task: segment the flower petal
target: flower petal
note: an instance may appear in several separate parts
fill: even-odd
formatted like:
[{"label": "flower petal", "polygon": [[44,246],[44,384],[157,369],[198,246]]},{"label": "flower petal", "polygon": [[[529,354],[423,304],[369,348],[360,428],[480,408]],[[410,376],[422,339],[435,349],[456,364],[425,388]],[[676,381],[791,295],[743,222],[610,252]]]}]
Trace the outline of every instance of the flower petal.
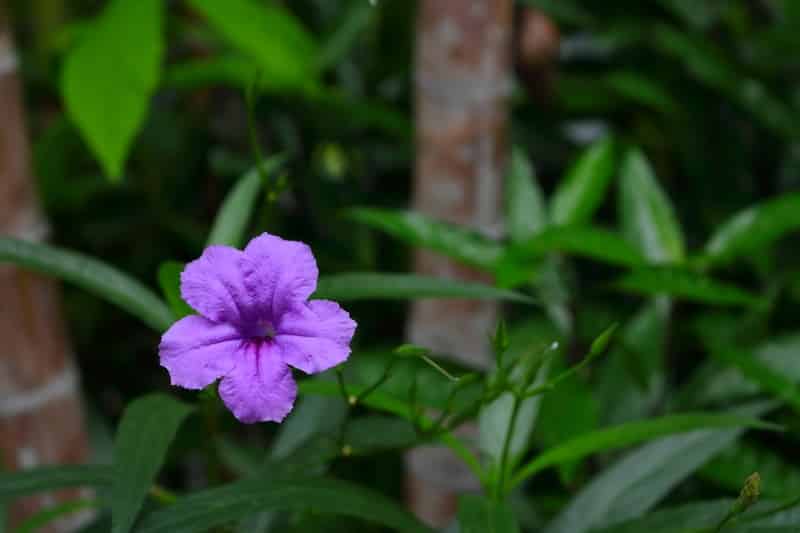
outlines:
[{"label": "flower petal", "polygon": [[253,299],[245,287],[243,277],[244,264],[247,260],[242,252],[227,246],[214,245],[206,248],[200,258],[187,264],[181,275],[181,294],[184,300],[199,313],[212,321],[239,324],[247,320],[253,308]]},{"label": "flower petal", "polygon": [[350,353],[350,344],[357,325],[350,317],[348,313],[335,302],[326,300],[315,300],[294,306],[281,317],[276,327],[275,343],[280,347],[282,360],[292,366],[310,374],[321,372],[339,364],[346,360]]},{"label": "flower petal", "polygon": [[301,242],[284,240],[279,237],[265,233],[250,241],[244,251],[248,259],[245,275],[245,283],[251,294],[257,299],[259,308],[269,310],[271,317],[279,317],[291,304],[305,301],[316,289],[318,270],[312,251],[307,245]]},{"label": "flower petal", "polygon": [[223,378],[218,389],[221,398],[237,419],[245,423],[270,421],[281,422],[292,409],[297,392],[297,387],[289,368],[280,358],[274,343],[268,342],[248,342],[237,356],[236,367]]},{"label": "flower petal", "polygon": [[242,342],[236,329],[231,325],[213,322],[201,316],[193,315],[184,318],[172,325],[163,335],[159,347],[160,364],[169,371],[172,384],[190,389],[201,389],[207,386],[233,369]]}]

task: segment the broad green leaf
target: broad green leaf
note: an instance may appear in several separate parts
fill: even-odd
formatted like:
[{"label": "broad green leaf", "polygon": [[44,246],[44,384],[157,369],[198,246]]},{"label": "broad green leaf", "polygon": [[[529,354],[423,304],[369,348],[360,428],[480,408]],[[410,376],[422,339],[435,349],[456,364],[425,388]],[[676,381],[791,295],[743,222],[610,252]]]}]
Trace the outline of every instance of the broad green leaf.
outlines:
[{"label": "broad green leaf", "polygon": [[348,447],[348,452],[354,455],[361,455],[390,450],[400,450],[412,447],[419,439],[413,426],[410,422],[400,418],[380,415],[369,415],[349,420],[346,424],[343,439],[344,446]]},{"label": "broad green leaf", "polygon": [[719,227],[706,245],[705,250],[708,260],[715,264],[725,263],[747,254],[758,253],[788,233],[800,229],[800,193],[784,195],[741,211]]},{"label": "broad green leaf", "polygon": [[684,238],[670,201],[660,186],[649,163],[642,152],[637,149],[631,149],[625,156],[621,165],[620,186],[620,216],[624,234],[629,241],[637,246],[648,259],[655,263],[679,263],[685,258]]},{"label": "broad green leaf", "polygon": [[794,381],[775,371],[761,362],[753,354],[732,347],[719,350],[712,351],[714,357],[733,365],[748,379],[754,382],[763,390],[776,396],[785,402],[796,411],[800,412],[800,391]]},{"label": "broad green leaf", "polygon": [[615,145],[612,139],[605,139],[597,142],[585,151],[562,179],[550,202],[550,220],[556,225],[581,224],[590,221],[595,212],[603,200],[614,173],[616,161],[615,154]]},{"label": "broad green leaf", "polygon": [[622,70],[607,74],[598,81],[619,96],[636,103],[655,109],[668,116],[673,116],[681,111],[679,105],[670,93],[669,89],[663,86],[650,77],[632,71]]},{"label": "broad green leaf", "polygon": [[0,237],[0,263],[12,263],[31,270],[68,281],[104,299],[137,317],[156,331],[165,331],[176,319],[165,303],[149,289],[139,282],[120,271],[96,259],[74,252],[47,245]]},{"label": "broad green leaf", "polygon": [[592,529],[592,533],[699,533],[707,531],[711,533],[713,529],[728,513],[734,500],[730,499],[707,502],[690,503],[679,507],[663,509],[639,518],[629,520],[607,527]]},{"label": "broad green leaf", "polygon": [[[541,407],[534,434],[537,445],[542,448],[549,448],[576,437],[594,430],[598,427],[600,407],[593,391],[588,384],[577,376],[563,381],[552,391],[543,396]],[[563,481],[568,485],[580,462],[572,462],[559,465],[559,472]],[[553,374],[559,374],[565,370],[563,363],[554,369]]]},{"label": "broad green leaf", "polygon": [[191,407],[164,394],[153,394],[136,399],[127,406],[123,414],[115,440],[114,462],[114,477],[110,494],[112,521],[112,533],[127,533],[131,529],[155,478],[163,464],[169,446],[182,422],[191,413]]},{"label": "broad green leaf", "polygon": [[[748,378],[736,368],[730,366],[721,368],[717,360],[712,359],[706,367],[696,373],[696,377],[687,386],[685,393],[691,401],[685,401],[684,404],[693,404],[697,405],[727,402],[738,400],[757,394],[761,388],[758,383]],[[780,375],[794,383],[800,383],[800,359],[796,356],[800,348],[800,335],[794,334],[767,341],[752,350],[752,357],[761,365]],[[728,349],[730,345],[708,347],[713,352]]]},{"label": "broad green leaf", "polygon": [[61,90],[68,114],[99,161],[108,177],[114,180],[121,179],[128,151],[146,116],[151,96],[157,87],[164,48],[162,32],[162,2],[158,0],[112,0],[97,19],[92,22],[75,48],[70,51],[65,60],[61,83]]},{"label": "broad green leaf", "polygon": [[78,466],[66,466],[44,467],[13,472],[0,473],[0,502],[5,502],[15,498],[49,490],[85,486],[102,486],[109,485],[113,479],[113,471],[111,467],[103,465],[82,465]]},{"label": "broad green leaf", "polygon": [[521,242],[527,240],[543,229],[547,222],[547,215],[542,192],[535,175],[535,171],[527,156],[518,146],[512,150],[509,173],[506,182],[506,206],[508,231],[512,242]]},{"label": "broad green leaf", "polygon": [[[506,439],[510,439],[507,450],[505,479],[526,452],[530,443],[530,438],[536,423],[541,402],[542,396],[534,396],[521,402],[518,408],[516,419],[512,421],[513,406],[515,401],[514,397],[510,392],[502,395],[493,402],[483,406],[479,415],[479,447],[483,455],[489,461],[488,469],[495,480],[499,479],[501,463],[506,444]],[[550,366],[544,361],[536,376],[533,386],[542,385],[547,379]],[[529,356],[542,355],[533,353]]]},{"label": "broad green leaf", "polygon": [[665,298],[656,298],[647,303],[623,326],[622,330],[617,336],[619,340],[599,372],[599,383],[594,390],[603,407],[603,422],[608,425],[615,425],[645,417],[661,401],[665,385],[665,354],[668,324],[671,306],[670,301]]},{"label": "broad green leaf", "polygon": [[252,169],[242,176],[226,197],[216,216],[207,241],[207,245],[219,244],[239,248],[244,244],[246,228],[256,206],[257,200],[264,184],[264,177],[273,173],[284,162],[285,158],[281,154],[265,160],[261,168],[257,167]]},{"label": "broad green leaf", "polygon": [[312,37],[295,17],[284,7],[274,2],[258,2],[254,0],[228,0],[221,2],[214,0],[188,0],[189,4],[202,13],[213,27],[233,46],[253,59],[265,84],[278,89],[303,88],[314,84],[316,77],[317,46]]},{"label": "broad green leaf", "polygon": [[272,443],[269,454],[271,458],[278,460],[288,457],[312,438],[321,434],[332,433],[338,429],[345,419],[347,408],[343,398],[327,398],[315,396],[309,396],[301,399],[288,417],[281,425]]},{"label": "broad green leaf", "polygon": [[461,227],[431,219],[415,212],[373,208],[356,208],[348,211],[348,217],[357,222],[383,231],[412,246],[428,248],[470,265],[490,272],[495,268],[502,252],[502,246],[497,242]]},{"label": "broad green leaf", "polygon": [[513,483],[517,484],[551,466],[578,459],[594,454],[608,451],[655,439],[663,436],[703,429],[717,428],[744,427],[775,430],[776,426],[754,418],[733,414],[696,413],[688,414],[669,415],[655,419],[631,422],[581,435],[546,451],[524,466],[514,478]]},{"label": "broad green leaf", "polygon": [[561,252],[594,259],[611,264],[634,267],[644,265],[645,261],[639,251],[617,233],[602,228],[590,226],[565,226],[549,227],[525,241],[511,246],[504,261],[511,264],[518,263],[533,263],[547,253],[552,252]]},{"label": "broad green leaf", "polygon": [[[689,433],[664,437],[649,443],[624,456],[594,478],[584,487],[545,529],[543,533],[581,533],[642,516],[668,495],[671,490],[709,460],[727,448],[742,435],[749,424],[733,429],[699,429]],[[748,417],[763,415],[775,404],[763,402],[741,407],[718,416]]]},{"label": "broad green leaf", "polygon": [[320,279],[314,297],[341,301],[367,299],[406,299],[429,298],[455,298],[489,300],[503,300],[530,304],[535,303],[533,299],[523,294],[509,290],[501,289],[479,283],[460,281],[406,274],[348,273],[325,276]]},{"label": "broad green leaf", "polygon": [[758,297],[738,287],[717,281],[704,275],[679,269],[659,268],[636,269],[616,281],[615,286],[620,290],[649,296],[666,295],[685,300],[715,305],[748,306],[755,306],[761,301]]},{"label": "broad green leaf", "polygon": [[381,494],[349,482],[330,479],[306,480],[279,480],[267,479],[247,479],[220,487],[197,492],[180,499],[174,504],[151,513],[143,519],[136,533],[199,533],[237,520],[260,511],[279,510],[312,510],[319,513],[339,514],[358,518],[385,526],[401,532],[416,533],[432,533],[430,529],[426,527],[392,501]]},{"label": "broad green leaf", "polygon": [[33,533],[44,530],[52,522],[74,513],[97,507],[100,503],[94,500],[78,499],[59,503],[53,506],[45,507],[36,513],[30,516],[17,526],[14,533]]},{"label": "broad green leaf", "polygon": [[158,273],[158,281],[163,294],[174,316],[179,319],[196,313],[182,298],[180,290],[180,276],[185,267],[185,264],[177,261],[165,261],[159,266]]},{"label": "broad green leaf", "polygon": [[473,494],[466,494],[459,497],[458,512],[459,533],[519,533],[520,529],[513,511],[508,503],[503,501],[498,502],[491,500],[484,496]]}]

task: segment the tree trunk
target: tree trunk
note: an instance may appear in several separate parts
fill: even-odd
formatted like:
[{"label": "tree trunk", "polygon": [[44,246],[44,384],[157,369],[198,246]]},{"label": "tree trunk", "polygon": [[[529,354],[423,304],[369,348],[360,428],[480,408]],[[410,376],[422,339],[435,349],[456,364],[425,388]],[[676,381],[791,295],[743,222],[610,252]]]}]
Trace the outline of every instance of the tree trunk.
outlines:
[{"label": "tree trunk", "polygon": [[[7,265],[0,264],[0,337],[0,446],[3,470],[15,470],[50,464],[85,462],[88,454],[88,442],[85,430],[76,369],[61,315],[59,289],[53,281]],[[48,230],[38,204],[29,161],[29,146],[24,122],[20,83],[16,70],[17,64],[8,17],[0,0],[0,143],[0,234],[35,241],[43,240]],[[22,499],[10,507],[10,521],[12,526],[39,509],[78,495],[81,491],[63,491],[58,493]],[[91,515],[79,513],[53,524],[48,531],[71,531]]]},{"label": "tree trunk", "polygon": [[[416,119],[417,153],[414,204],[416,210],[436,218],[465,226],[494,237],[501,235],[502,179],[506,156],[507,100],[511,82],[512,0],[422,0],[419,4],[416,57]],[[488,367],[490,360],[488,336],[494,329],[498,313],[497,305],[489,302],[449,300],[422,300],[414,303],[408,327],[409,340],[438,352],[451,354],[471,366]],[[425,447],[413,451],[407,456],[409,504],[419,517],[433,526],[445,526],[454,517],[457,492],[476,489],[477,483],[454,457],[441,448]],[[416,257],[417,273],[457,279],[489,281],[487,276],[434,253],[421,250]]]}]

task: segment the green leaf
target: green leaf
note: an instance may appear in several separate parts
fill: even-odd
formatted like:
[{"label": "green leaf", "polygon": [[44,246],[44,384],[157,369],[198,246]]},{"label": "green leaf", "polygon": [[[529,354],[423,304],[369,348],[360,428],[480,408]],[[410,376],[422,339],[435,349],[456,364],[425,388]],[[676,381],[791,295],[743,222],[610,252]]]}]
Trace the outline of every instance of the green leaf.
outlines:
[{"label": "green leaf", "polygon": [[242,176],[226,197],[217,213],[207,241],[207,245],[225,245],[238,248],[244,244],[247,225],[255,208],[260,191],[265,184],[264,177],[268,176],[277,170],[285,160],[284,155],[277,155],[266,160],[261,167],[253,168]]},{"label": "green leaf", "polygon": [[71,514],[88,509],[98,507],[98,502],[93,500],[78,499],[62,502],[52,506],[45,507],[27,518],[17,526],[14,533],[33,533],[45,530],[48,524]]},{"label": "green leaf", "polygon": [[781,498],[793,494],[800,494],[800,469],[787,461],[777,452],[766,447],[742,442],[728,448],[701,469],[698,473],[700,477],[734,493],[740,490],[744,479],[754,472],[759,472],[764,482],[762,489],[763,494],[768,497]]},{"label": "green leaf", "polygon": [[[701,427],[697,431],[662,438],[643,446],[619,459],[585,485],[571,501],[545,529],[543,533],[584,533],[590,530],[642,516],[666,496],[676,486],[709,460],[727,448],[740,437],[745,430],[741,427],[733,429],[705,429]],[[763,402],[747,405],[717,416],[749,417],[762,415],[775,405],[771,403]]]},{"label": "green leaf", "polygon": [[531,238],[547,224],[547,215],[542,192],[537,180],[533,166],[521,148],[515,147],[512,151],[509,174],[506,185],[506,203],[508,231],[512,242],[520,242]]},{"label": "green leaf", "polygon": [[390,450],[400,450],[411,447],[419,440],[413,425],[409,422],[400,418],[380,415],[368,415],[350,420],[346,423],[343,439],[344,446],[349,447],[349,453],[356,455],[361,455]]},{"label": "green leaf", "polygon": [[735,286],[723,283],[703,275],[684,270],[664,268],[637,269],[621,278],[615,283],[615,287],[623,291],[651,296],[660,295],[667,295],[681,299],[714,305],[753,306],[758,304],[761,300],[756,296]]},{"label": "green leaf", "polygon": [[197,492],[180,499],[174,504],[151,513],[143,519],[136,533],[199,533],[258,512],[273,510],[306,510],[355,517],[407,533],[433,533],[430,529],[421,524],[412,516],[381,494],[348,482],[330,479],[308,480],[281,480],[262,478],[243,480],[220,487]]},{"label": "green leaf", "polygon": [[[691,503],[678,507],[661,510],[642,517],[598,529],[593,529],[591,533],[699,533],[707,530],[702,528],[713,528],[727,515],[734,500],[719,500],[719,501]],[[713,529],[708,529],[710,533]]]},{"label": "green leaf", "polygon": [[191,407],[164,394],[151,394],[135,400],[125,409],[116,435],[114,455],[114,479],[110,492],[112,521],[112,533],[127,533],[131,529],[155,478],[164,462],[168,448],[182,422],[192,411]]},{"label": "green leaf", "polygon": [[113,471],[111,467],[103,465],[82,465],[78,466],[67,466],[43,467],[13,472],[0,473],[0,502],[5,502],[15,498],[49,490],[85,486],[102,486],[109,485],[113,479]]},{"label": "green leaf", "polygon": [[182,298],[180,290],[180,276],[185,267],[185,264],[177,261],[165,261],[159,266],[158,273],[158,282],[170,308],[175,317],[179,319],[189,315],[195,314],[195,312]]},{"label": "green leaf", "polygon": [[788,233],[800,228],[800,193],[784,195],[749,208],[739,212],[718,228],[705,247],[705,253],[713,264],[723,264],[747,254],[758,253]]},{"label": "green leaf", "polygon": [[446,279],[405,274],[347,273],[322,277],[319,281],[317,289],[313,297],[343,301],[367,299],[406,299],[429,298],[456,298],[486,300],[503,300],[530,304],[535,303],[533,299],[523,294],[514,291],[497,288],[479,283],[454,281]]},{"label": "green leaf", "polygon": [[[684,404],[703,404],[729,402],[733,400],[740,400],[758,393],[761,387],[758,383],[746,377],[741,371],[734,367],[721,368],[717,359],[712,358],[706,368],[698,371],[685,391],[689,401]],[[796,356],[800,348],[800,336],[796,333],[779,338],[772,339],[754,348],[751,356],[757,360],[759,365],[769,368],[771,372],[779,374],[795,383],[800,383],[800,359]],[[731,348],[727,342],[720,346],[710,346],[711,353]]]},{"label": "green leaf", "polygon": [[317,63],[318,68],[322,71],[340,64],[354,46],[360,36],[362,36],[378,11],[372,3],[358,1],[351,2],[341,17],[334,24],[334,29],[327,37],[322,44]]},{"label": "green leaf", "polygon": [[434,220],[420,214],[408,211],[372,208],[358,208],[347,211],[348,218],[373,228],[379,229],[412,246],[428,248],[480,269],[491,271],[496,267],[503,249],[499,243],[458,226]]},{"label": "green leaf", "polygon": [[777,426],[754,418],[731,414],[696,413],[688,414],[669,415],[651,420],[636,421],[582,435],[546,451],[524,466],[516,475],[512,483],[517,484],[549,467],[582,458],[594,454],[608,451],[655,439],[662,436],[702,429],[733,427],[745,427],[776,430]]},{"label": "green leaf", "polygon": [[520,529],[513,511],[508,503],[504,501],[497,502],[490,500],[483,496],[472,494],[466,494],[459,497],[458,512],[459,533],[519,533]]},{"label": "green leaf", "polygon": [[588,223],[602,202],[614,173],[615,167],[615,146],[612,139],[604,139],[596,143],[584,152],[567,173],[555,191],[550,203],[550,218],[554,224],[561,225]]},{"label": "green leaf", "polygon": [[162,2],[158,0],[113,0],[85,32],[77,46],[69,52],[65,60],[61,83],[61,90],[68,114],[75,123],[84,139],[99,160],[109,178],[116,180],[121,179],[125,160],[133,140],[146,117],[150,99],[158,84],[164,46],[162,32]]},{"label": "green leaf", "polygon": [[605,229],[589,226],[554,226],[546,229],[527,240],[511,246],[504,261],[506,268],[510,265],[519,264],[516,268],[522,268],[523,263],[534,263],[547,253],[552,252],[561,252],[589,258],[616,265],[635,267],[644,265],[645,261],[639,251],[623,238],[616,233]]},{"label": "green leaf", "polygon": [[59,278],[72,283],[104,299],[137,317],[156,331],[164,331],[174,322],[175,318],[165,303],[147,287],[120,271],[96,259],[74,252],[47,245],[0,237],[0,263],[7,262],[47,275]]},{"label": "green leaf", "polygon": [[228,0],[221,2],[214,0],[187,0],[191,5],[205,16],[213,27],[233,46],[253,59],[265,83],[272,87],[280,89],[303,88],[313,84],[316,79],[317,46],[312,37],[295,17],[285,8],[272,2],[257,2],[253,0]]},{"label": "green leaf", "polygon": [[714,357],[733,365],[739,369],[745,377],[754,382],[762,389],[776,396],[785,402],[796,411],[800,413],[800,393],[795,382],[761,362],[753,354],[734,348],[725,348],[720,350],[712,350]]},{"label": "green leaf", "polygon": [[621,220],[624,233],[630,242],[636,244],[643,254],[654,263],[674,263],[681,262],[685,256],[684,238],[670,201],[660,186],[648,161],[640,150],[632,149],[625,155],[621,168],[620,194]]}]

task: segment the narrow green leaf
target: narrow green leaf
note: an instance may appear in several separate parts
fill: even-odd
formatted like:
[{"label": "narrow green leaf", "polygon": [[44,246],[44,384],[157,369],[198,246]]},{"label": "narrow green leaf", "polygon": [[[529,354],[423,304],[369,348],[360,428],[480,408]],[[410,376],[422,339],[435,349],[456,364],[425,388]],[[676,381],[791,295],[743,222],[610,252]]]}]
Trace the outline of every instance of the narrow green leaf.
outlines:
[{"label": "narrow green leaf", "polygon": [[614,173],[615,165],[615,145],[612,139],[604,139],[594,144],[585,151],[564,177],[555,192],[550,203],[550,219],[556,225],[581,224],[590,221],[595,212],[602,202]]},{"label": "narrow green leaf", "polygon": [[102,486],[109,485],[113,478],[113,471],[111,467],[103,465],[82,465],[78,466],[66,466],[44,467],[13,472],[0,473],[0,502],[5,502],[15,498],[49,490],[85,486]]},{"label": "narrow green leaf", "polygon": [[731,414],[696,413],[698,414],[688,414],[670,415],[650,420],[636,421],[582,435],[544,452],[521,469],[514,478],[513,484],[517,484],[545,469],[558,464],[578,459],[594,454],[608,451],[655,439],[662,436],[702,429],[733,427],[745,427],[775,430],[777,426],[754,418]]},{"label": "narrow green leaf", "polygon": [[788,404],[796,411],[800,412],[800,392],[795,382],[782,375],[763,363],[751,353],[741,351],[734,348],[725,348],[720,350],[712,350],[714,357],[733,365],[739,369],[745,377],[754,382],[762,389],[776,396]]},{"label": "narrow green leaf", "polygon": [[162,2],[158,0],[112,0],[98,18],[91,23],[78,44],[66,57],[61,84],[61,90],[68,114],[75,123],[84,139],[99,160],[107,176],[115,181],[121,179],[125,160],[133,140],[145,119],[151,97],[157,87],[164,48],[162,32]]},{"label": "narrow green leaf", "polygon": [[640,150],[632,149],[625,155],[621,168],[620,194],[621,220],[623,231],[630,242],[635,244],[648,259],[656,263],[674,263],[681,262],[685,256],[684,238],[670,201],[660,186],[648,161]]},{"label": "narrow green leaf", "polygon": [[319,281],[317,289],[313,297],[343,301],[367,299],[406,299],[429,298],[455,298],[489,300],[503,300],[531,304],[535,303],[533,299],[521,293],[472,282],[463,282],[446,279],[405,274],[347,273],[322,277]]},{"label": "narrow green leaf", "polygon": [[639,251],[617,233],[601,228],[589,226],[565,226],[550,227],[537,234],[525,241],[511,246],[504,261],[512,264],[517,263],[521,264],[516,268],[522,268],[522,263],[534,263],[547,253],[552,252],[561,252],[589,258],[616,265],[635,267],[645,265],[645,260]]},{"label": "narrow green leaf", "polygon": [[[669,494],[671,490],[712,458],[726,449],[744,433],[744,427],[729,429],[702,428],[688,433],[664,437],[644,445],[619,459],[585,485],[571,501],[545,529],[543,533],[585,533],[593,529],[641,517]],[[730,415],[742,417],[760,416],[775,406],[773,402],[759,402],[726,412]]]},{"label": "narrow green leaf", "polygon": [[115,450],[114,479],[111,490],[112,533],[127,533],[131,528],[153,482],[165,459],[168,448],[182,422],[192,411],[191,407],[164,394],[152,394],[134,400],[126,409],[121,420],[115,441]]},{"label": "narrow green leaf", "polygon": [[27,518],[17,526],[14,533],[33,533],[44,530],[52,522],[74,513],[99,506],[99,502],[92,500],[79,499],[59,503],[51,507],[45,507]]},{"label": "narrow green leaf", "polygon": [[316,512],[351,516],[392,528],[400,532],[417,533],[432,533],[430,529],[421,524],[412,516],[381,494],[348,482],[330,479],[306,480],[276,480],[267,478],[243,480],[217,488],[196,492],[181,499],[171,506],[155,511],[143,519],[137,533],[198,533],[242,518],[257,512],[272,510],[312,510]]},{"label": "narrow green leaf", "polygon": [[761,301],[758,297],[738,287],[717,281],[704,275],[677,269],[661,268],[637,269],[621,278],[614,284],[617,288],[623,291],[651,296],[660,295],[668,295],[680,299],[715,305],[750,306],[756,305]]},{"label": "narrow green leaf", "polygon": [[277,155],[266,160],[261,168],[256,167],[244,174],[225,198],[217,214],[208,238],[207,245],[225,245],[237,248],[241,247],[245,240],[245,232],[249,221],[256,206],[259,193],[264,185],[263,178],[270,175],[285,161],[285,156]]},{"label": "narrow green leaf", "polygon": [[512,242],[522,242],[532,237],[547,224],[547,215],[542,192],[535,175],[535,171],[526,154],[519,147],[515,147],[512,151],[509,173],[506,182],[506,203],[508,231]]},{"label": "narrow green leaf", "polygon": [[159,266],[158,275],[158,280],[163,294],[166,299],[173,314],[179,319],[195,313],[195,311],[182,299],[180,289],[180,276],[185,267],[184,263],[176,261],[165,261]]},{"label": "narrow green leaf", "polygon": [[357,208],[347,211],[348,218],[373,228],[379,229],[412,246],[428,248],[480,269],[491,271],[496,267],[502,252],[502,246],[493,240],[458,226],[434,220],[420,214],[408,211],[372,208]]},{"label": "narrow green leaf", "polygon": [[520,529],[513,511],[508,503],[503,501],[499,502],[492,501],[481,495],[467,494],[459,497],[458,512],[459,533],[519,533]]},{"label": "narrow green leaf", "polygon": [[340,64],[342,60],[351,51],[358,39],[368,27],[377,11],[376,6],[368,2],[351,2],[342,17],[334,23],[334,29],[321,45],[321,49],[317,62],[317,66],[321,72]]},{"label": "narrow green leaf", "polygon": [[232,45],[253,59],[264,80],[269,86],[280,89],[299,88],[307,87],[316,80],[317,47],[312,37],[296,18],[285,8],[273,2],[257,2],[253,0],[228,0],[221,2],[214,0],[188,0],[191,5],[205,16],[213,27]]},{"label": "narrow green leaf", "polygon": [[800,228],[800,193],[784,195],[746,209],[738,213],[719,227],[706,245],[705,252],[712,264],[723,264],[747,254],[759,252],[785,235]]},{"label": "narrow green leaf", "polygon": [[104,299],[137,317],[156,331],[164,331],[173,323],[175,318],[165,303],[149,289],[139,282],[120,271],[96,259],[74,252],[47,245],[0,237],[0,263],[7,262],[47,275],[56,277],[72,283]]}]

